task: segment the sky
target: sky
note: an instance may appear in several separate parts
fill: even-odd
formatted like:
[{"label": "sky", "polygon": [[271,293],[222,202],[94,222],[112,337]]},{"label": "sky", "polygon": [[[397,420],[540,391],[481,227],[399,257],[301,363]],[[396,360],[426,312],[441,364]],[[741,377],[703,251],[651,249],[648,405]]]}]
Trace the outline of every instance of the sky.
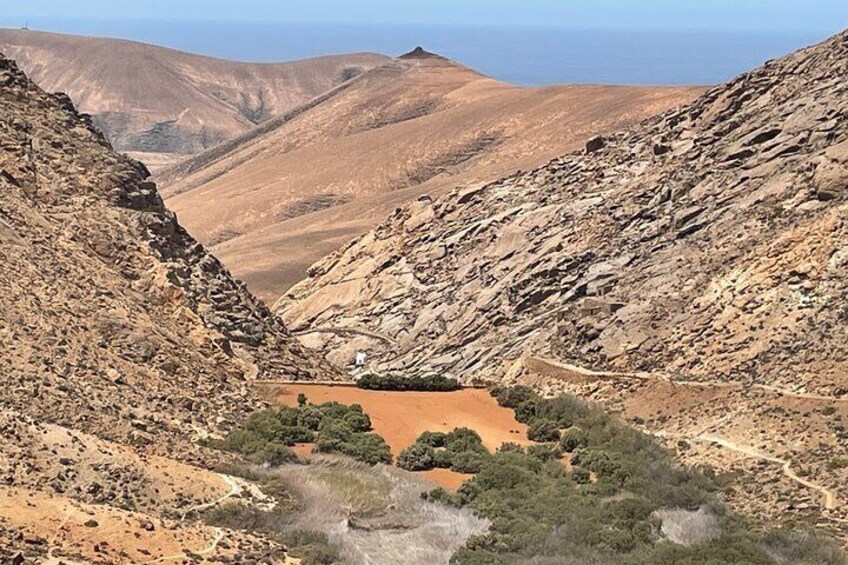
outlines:
[{"label": "sky", "polygon": [[642,29],[778,31],[834,33],[848,26],[848,0],[421,0],[415,1],[379,0],[135,0],[128,2],[109,0],[0,0],[4,22],[16,18],[36,21],[40,18],[93,18],[286,22],[446,24],[454,25],[554,26],[572,28]]}]

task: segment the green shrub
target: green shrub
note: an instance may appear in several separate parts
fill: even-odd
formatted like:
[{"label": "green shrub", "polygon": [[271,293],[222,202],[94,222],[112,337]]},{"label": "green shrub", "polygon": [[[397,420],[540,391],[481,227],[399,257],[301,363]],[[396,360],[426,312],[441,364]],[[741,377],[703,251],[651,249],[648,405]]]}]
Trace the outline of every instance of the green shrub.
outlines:
[{"label": "green shrub", "polygon": [[522,403],[532,398],[536,398],[537,394],[528,387],[519,385],[514,387],[496,387],[490,390],[490,394],[495,397],[499,405],[506,408],[515,409]]},{"label": "green shrub", "polygon": [[516,443],[512,442],[504,442],[497,451],[503,453],[507,452],[520,453],[525,453],[525,449],[520,445]]},{"label": "green shrub", "polygon": [[472,451],[484,454],[489,454],[482,442],[482,439],[477,432],[468,428],[457,428],[447,434],[445,438],[445,449],[450,452],[455,453]]},{"label": "green shrub", "polygon": [[420,435],[416,442],[435,448],[445,447],[447,440],[447,434],[440,432],[434,432],[426,431]]},{"label": "green shrub", "polygon": [[[447,435],[444,450],[436,450],[433,459],[450,458],[455,466],[475,469],[477,474],[452,494],[439,488],[425,496],[428,500],[469,507],[492,522],[487,534],[470,538],[451,560],[452,565],[530,563],[540,565],[591,563],[597,565],[759,565],[782,563],[844,565],[844,555],[831,546],[819,552],[797,539],[763,537],[739,518],[730,519],[719,509],[721,524],[719,538],[689,547],[659,542],[658,523],[652,513],[662,508],[721,508],[713,494],[720,486],[719,477],[709,468],[686,469],[676,464],[671,454],[649,437],[633,429],[595,407],[571,397],[544,399],[525,390],[498,389],[492,393],[504,405],[515,405],[516,417],[532,428],[532,437],[548,441],[560,440],[556,445],[533,445],[524,450],[514,444],[504,444],[494,455],[484,455],[474,447],[482,444],[467,430]],[[571,452],[572,467],[569,473],[557,458],[561,451]],[[559,438],[559,429],[566,428]]]},{"label": "green shrub", "polygon": [[297,421],[298,425],[306,428],[310,430],[317,431],[320,424],[324,417],[324,414],[317,407],[311,406],[306,406],[298,411],[298,417]]},{"label": "green shrub", "polygon": [[572,469],[572,477],[575,482],[579,484],[584,485],[589,484],[591,479],[591,473],[587,470],[583,468],[575,465]]},{"label": "green shrub", "polygon": [[432,446],[421,443],[417,443],[405,449],[398,455],[396,465],[401,468],[410,471],[422,471],[434,468],[434,459],[435,453]]},{"label": "green shrub", "polygon": [[316,443],[312,451],[324,453],[340,453],[370,464],[381,462],[391,463],[391,453],[389,447],[381,437],[368,432],[371,428],[371,420],[359,405],[346,406],[335,401],[319,405],[304,405],[296,408],[288,407],[259,411],[249,417],[242,428],[234,430],[222,441],[214,443],[217,447],[244,454],[250,462],[275,465],[297,459],[287,447],[299,443]]},{"label": "green shrub", "polygon": [[462,473],[472,474],[480,472],[488,457],[488,454],[484,454],[477,451],[463,451],[461,452],[455,452],[451,454],[451,470]]},{"label": "green shrub", "polygon": [[572,426],[572,427],[563,432],[560,441],[560,448],[567,453],[571,453],[580,448],[586,447],[588,444],[588,438],[585,432],[580,428],[576,426]]},{"label": "green shrub", "polygon": [[539,419],[533,421],[530,425],[528,431],[528,438],[533,441],[540,442],[554,442],[560,440],[560,433],[558,425],[553,421],[545,419]]},{"label": "green shrub", "polygon": [[446,450],[438,450],[434,452],[433,461],[433,466],[436,468],[440,468],[449,469],[452,465],[452,454]]},{"label": "green shrub", "polygon": [[532,398],[520,403],[515,410],[515,416],[516,420],[522,423],[527,424],[536,418],[537,409],[540,401],[534,398]]},{"label": "green shrub", "polygon": [[532,445],[527,448],[526,452],[528,456],[544,461],[558,460],[563,455],[558,446],[551,447],[547,445]]},{"label": "green shrub", "polygon": [[455,493],[451,493],[440,487],[433,490],[425,492],[421,494],[422,499],[435,503],[445,504],[451,506],[459,507],[463,504],[461,496]]},{"label": "green shrub", "polygon": [[365,432],[371,430],[372,426],[370,418],[366,414],[356,411],[350,411],[344,415],[343,419],[351,428],[355,432]]}]

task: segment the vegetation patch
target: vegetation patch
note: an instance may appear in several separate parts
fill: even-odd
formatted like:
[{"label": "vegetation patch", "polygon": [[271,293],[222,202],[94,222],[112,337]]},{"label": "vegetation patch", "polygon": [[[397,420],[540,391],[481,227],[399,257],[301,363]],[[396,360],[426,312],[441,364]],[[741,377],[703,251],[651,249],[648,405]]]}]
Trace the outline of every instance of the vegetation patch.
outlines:
[{"label": "vegetation patch", "polygon": [[458,428],[448,433],[434,432],[426,432],[421,435],[414,444],[400,453],[397,460],[398,467],[411,471],[423,471],[435,468],[447,468],[460,473],[477,473],[491,456],[484,446],[478,433],[468,428]]},{"label": "vegetation patch", "polygon": [[461,389],[461,385],[456,379],[434,374],[408,377],[395,374],[385,375],[377,375],[369,373],[359,378],[357,382],[357,387],[368,390],[395,391],[451,392]]},{"label": "vegetation patch", "polygon": [[381,436],[371,433],[371,421],[360,405],[347,406],[333,401],[318,405],[309,404],[305,396],[301,395],[297,407],[282,407],[263,410],[252,414],[241,427],[231,432],[226,438],[212,442],[213,446],[244,455],[248,460],[256,464],[280,465],[297,459],[291,447],[299,443],[315,443],[313,451],[323,453],[340,453],[369,464],[392,463],[390,448]]},{"label": "vegetation patch", "polygon": [[[493,389],[492,393],[501,405],[515,409],[516,417],[530,427],[529,433],[548,443],[527,447],[505,443],[494,455],[478,449],[473,432],[462,430],[458,454],[477,456],[476,476],[464,483],[455,494],[439,488],[424,495],[429,500],[472,509],[492,522],[488,533],[474,536],[454,556],[451,563],[472,565],[529,562],[544,564],[680,564],[693,565],[798,563],[803,564],[845,564],[838,547],[818,537],[791,535],[777,530],[766,534],[753,530],[746,522],[727,513],[717,501],[716,493],[726,485],[709,467],[686,469],[676,463],[671,454],[650,438],[593,406],[569,396],[546,399],[523,387]],[[447,434],[425,434],[398,458],[398,465],[414,470],[434,465],[438,453],[447,453]],[[662,530],[668,526],[669,509],[708,514],[710,532],[686,532],[696,542],[685,545],[670,542]],[[572,464],[568,469],[557,458],[566,452]],[[444,458],[454,465],[453,456]]]}]

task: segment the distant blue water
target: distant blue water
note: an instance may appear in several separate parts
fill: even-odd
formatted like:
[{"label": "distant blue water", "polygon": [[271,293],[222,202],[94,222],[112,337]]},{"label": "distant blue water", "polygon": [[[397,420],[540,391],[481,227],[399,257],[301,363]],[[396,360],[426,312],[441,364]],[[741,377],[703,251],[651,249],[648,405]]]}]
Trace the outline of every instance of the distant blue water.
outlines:
[{"label": "distant blue water", "polygon": [[[824,39],[821,35],[795,33],[790,34],[653,31],[574,30],[550,28],[373,25],[164,22],[107,20],[80,21],[43,19],[28,22],[33,29],[126,38],[229,59],[264,62],[289,60],[329,54],[368,51],[399,55],[420,45],[503,81],[525,85],[543,85],[565,83],[634,84],[640,85],[711,84],[725,81],[768,60]],[[15,27],[23,23],[0,16],[0,25]]]}]

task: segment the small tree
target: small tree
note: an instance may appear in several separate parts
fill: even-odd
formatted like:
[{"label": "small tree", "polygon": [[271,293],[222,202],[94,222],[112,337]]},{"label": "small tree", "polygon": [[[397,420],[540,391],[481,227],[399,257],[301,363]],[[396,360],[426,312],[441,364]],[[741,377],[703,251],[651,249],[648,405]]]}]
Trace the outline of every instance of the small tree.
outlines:
[{"label": "small tree", "polygon": [[297,400],[299,408],[300,407],[304,407],[306,406],[308,401],[307,396],[303,393],[302,392],[297,395]]}]

